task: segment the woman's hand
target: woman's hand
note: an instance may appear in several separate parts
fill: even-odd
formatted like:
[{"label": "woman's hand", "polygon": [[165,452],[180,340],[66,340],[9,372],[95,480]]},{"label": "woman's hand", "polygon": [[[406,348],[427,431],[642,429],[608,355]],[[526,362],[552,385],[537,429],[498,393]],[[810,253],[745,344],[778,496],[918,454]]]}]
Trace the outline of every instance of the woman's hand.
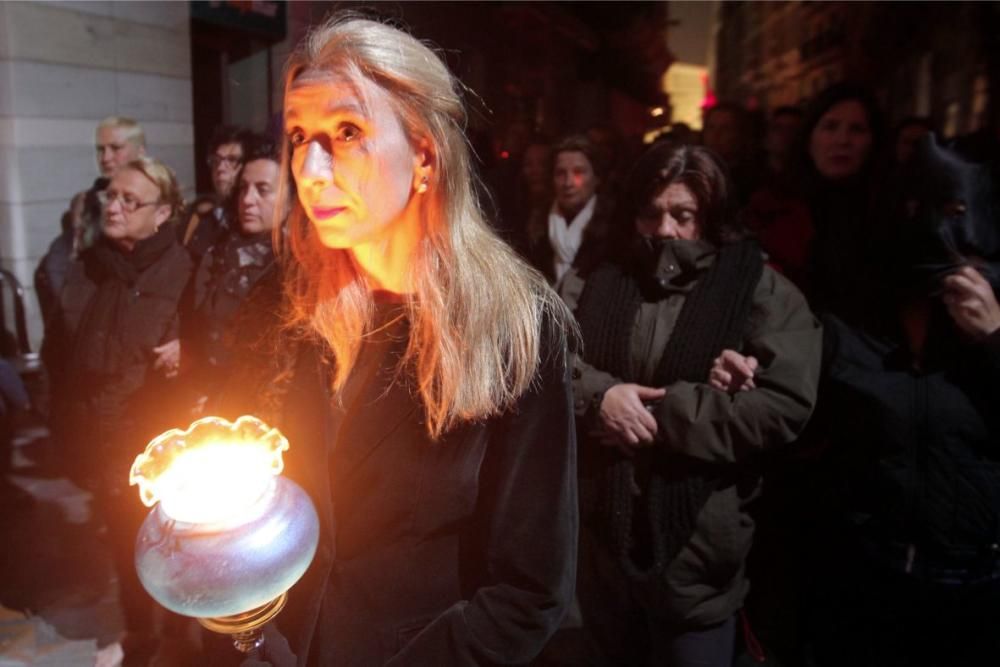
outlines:
[{"label": "woman's hand", "polygon": [[659,400],[665,396],[667,389],[648,387],[631,383],[622,383],[611,387],[605,393],[600,406],[600,417],[604,432],[601,438],[602,444],[620,447],[626,455],[631,455],[630,447],[652,444],[657,431],[657,423],[645,406],[645,402]]},{"label": "woman's hand", "polygon": [[725,349],[713,362],[709,377],[709,384],[715,388],[730,393],[734,393],[738,391],[747,391],[755,388],[754,375],[758,367],[758,362],[754,356],[745,356],[733,350]]},{"label": "woman's hand", "polygon": [[950,315],[958,328],[976,340],[981,340],[1000,329],[1000,307],[991,286],[978,270],[970,266],[965,266],[943,279],[944,293],[942,299]]}]

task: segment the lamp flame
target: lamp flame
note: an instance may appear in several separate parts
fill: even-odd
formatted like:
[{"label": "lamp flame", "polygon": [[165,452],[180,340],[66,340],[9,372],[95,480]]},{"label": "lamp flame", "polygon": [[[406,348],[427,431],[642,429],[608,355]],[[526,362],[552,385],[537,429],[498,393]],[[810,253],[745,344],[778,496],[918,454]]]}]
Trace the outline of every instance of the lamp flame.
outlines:
[{"label": "lamp flame", "polygon": [[175,521],[204,524],[224,522],[239,515],[255,505],[274,484],[274,480],[283,470],[282,452],[289,450],[288,440],[278,431],[253,416],[242,416],[232,423],[219,417],[206,417],[195,421],[187,430],[173,429],[158,436],[148,444],[144,452],[136,457],[130,472],[130,485],[138,485],[142,502],[150,507],[159,502],[164,513]]}]

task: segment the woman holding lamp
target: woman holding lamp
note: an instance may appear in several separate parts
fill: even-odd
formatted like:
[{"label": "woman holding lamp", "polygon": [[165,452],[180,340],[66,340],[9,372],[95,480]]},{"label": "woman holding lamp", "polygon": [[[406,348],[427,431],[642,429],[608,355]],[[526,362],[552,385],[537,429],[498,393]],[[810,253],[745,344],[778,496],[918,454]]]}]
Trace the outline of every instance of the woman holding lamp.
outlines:
[{"label": "woman holding lamp", "polygon": [[546,283],[489,230],[477,203],[458,84],[437,55],[413,37],[381,23],[350,17],[337,17],[312,32],[288,63],[285,100],[284,188],[294,188],[294,205],[285,228],[275,233],[283,268],[252,300],[248,363],[222,401],[229,417],[247,411],[282,429],[292,445],[285,472],[310,493],[320,515],[320,545],[310,570],[290,592],[288,605],[270,631],[267,659],[273,664],[365,665],[384,664],[516,664],[531,661],[555,630],[572,600],[577,532],[575,439],[566,346],[572,319]]}]

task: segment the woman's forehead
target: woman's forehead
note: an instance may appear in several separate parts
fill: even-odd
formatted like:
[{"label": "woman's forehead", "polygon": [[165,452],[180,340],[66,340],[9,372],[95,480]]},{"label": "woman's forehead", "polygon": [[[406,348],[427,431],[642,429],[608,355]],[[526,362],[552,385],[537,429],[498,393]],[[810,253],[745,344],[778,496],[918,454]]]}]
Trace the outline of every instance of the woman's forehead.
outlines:
[{"label": "woman's forehead", "polygon": [[364,77],[354,76],[338,71],[307,69],[291,81],[286,98],[286,106],[294,114],[299,106],[312,107],[316,104],[326,102],[326,106],[354,106],[363,111],[369,108],[372,100],[377,99],[378,88]]},{"label": "woman's forehead", "polygon": [[667,203],[668,205],[691,204],[697,204],[697,198],[689,186],[684,181],[673,181],[659,189],[653,199],[658,203]]},{"label": "woman's forehead", "polygon": [[127,167],[121,169],[112,176],[109,188],[125,191],[138,192],[136,191],[159,192],[159,186],[142,172],[136,169]]}]

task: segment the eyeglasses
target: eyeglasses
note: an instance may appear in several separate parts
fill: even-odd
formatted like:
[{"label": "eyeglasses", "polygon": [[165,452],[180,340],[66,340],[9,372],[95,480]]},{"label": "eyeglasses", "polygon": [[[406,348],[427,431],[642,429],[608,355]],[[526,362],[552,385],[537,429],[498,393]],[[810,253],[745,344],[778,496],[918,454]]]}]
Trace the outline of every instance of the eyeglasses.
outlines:
[{"label": "eyeglasses", "polygon": [[222,156],[213,154],[207,157],[206,162],[210,168],[214,169],[218,167],[223,163],[230,168],[234,169],[240,166],[243,162],[243,158],[234,156]]},{"label": "eyeglasses", "polygon": [[105,208],[109,207],[114,201],[118,201],[123,211],[127,213],[132,213],[144,207],[157,205],[161,203],[159,200],[150,202],[140,202],[130,194],[107,190],[98,193],[98,198],[102,206]]}]

